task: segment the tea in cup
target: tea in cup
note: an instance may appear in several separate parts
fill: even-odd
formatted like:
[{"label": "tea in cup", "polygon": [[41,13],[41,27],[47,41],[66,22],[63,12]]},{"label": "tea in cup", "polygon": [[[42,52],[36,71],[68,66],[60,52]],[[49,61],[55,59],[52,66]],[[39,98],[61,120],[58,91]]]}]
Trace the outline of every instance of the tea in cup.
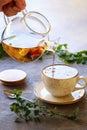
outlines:
[{"label": "tea in cup", "polygon": [[[75,68],[71,67],[67,65],[61,64],[53,64],[55,65],[50,65],[45,67],[45,68],[42,69],[41,75],[43,83],[45,87],[53,96],[60,97],[66,96],[70,94],[74,91],[81,89],[84,89],[86,87],[87,83],[87,77],[81,76],[79,76],[78,70]],[[76,87],[80,80],[83,80],[84,82],[83,87],[81,84],[79,88],[77,87]]]}]

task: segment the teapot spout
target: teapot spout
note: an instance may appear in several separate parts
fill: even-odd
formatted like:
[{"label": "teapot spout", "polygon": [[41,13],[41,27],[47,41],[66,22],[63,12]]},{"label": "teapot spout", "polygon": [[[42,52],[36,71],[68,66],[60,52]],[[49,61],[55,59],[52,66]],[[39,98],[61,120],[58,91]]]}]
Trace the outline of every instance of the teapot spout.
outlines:
[{"label": "teapot spout", "polygon": [[39,44],[39,46],[43,46],[45,50],[51,51],[51,52],[55,53],[57,45],[58,45],[58,43],[51,41],[41,40]]}]

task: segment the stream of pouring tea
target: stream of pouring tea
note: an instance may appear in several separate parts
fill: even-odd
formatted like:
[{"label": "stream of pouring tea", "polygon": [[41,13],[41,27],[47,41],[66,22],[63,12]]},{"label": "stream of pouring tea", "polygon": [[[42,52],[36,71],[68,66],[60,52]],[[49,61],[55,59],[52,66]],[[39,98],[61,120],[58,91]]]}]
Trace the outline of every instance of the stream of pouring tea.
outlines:
[{"label": "stream of pouring tea", "polygon": [[54,78],[55,69],[54,65],[55,67],[54,63],[55,65],[56,53],[56,47],[57,47],[59,43],[60,37],[57,39],[55,39],[57,40],[53,42],[52,55],[53,53],[52,62],[52,78]]}]

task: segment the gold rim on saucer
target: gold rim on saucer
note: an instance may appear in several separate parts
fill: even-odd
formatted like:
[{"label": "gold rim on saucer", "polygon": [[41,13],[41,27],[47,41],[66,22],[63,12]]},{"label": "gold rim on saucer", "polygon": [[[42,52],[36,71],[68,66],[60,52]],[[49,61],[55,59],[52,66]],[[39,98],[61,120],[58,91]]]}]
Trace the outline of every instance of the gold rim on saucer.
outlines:
[{"label": "gold rim on saucer", "polygon": [[[43,82],[41,80],[41,82],[37,84],[34,88],[34,93],[36,96],[37,97],[41,100],[47,103],[54,104],[58,104],[62,105],[67,104],[72,104],[77,102],[81,100],[85,94],[85,89],[83,89],[77,90],[71,93],[70,95],[62,97],[55,97],[50,94],[46,89],[44,86]],[[80,88],[80,85],[76,85],[79,86]]]}]

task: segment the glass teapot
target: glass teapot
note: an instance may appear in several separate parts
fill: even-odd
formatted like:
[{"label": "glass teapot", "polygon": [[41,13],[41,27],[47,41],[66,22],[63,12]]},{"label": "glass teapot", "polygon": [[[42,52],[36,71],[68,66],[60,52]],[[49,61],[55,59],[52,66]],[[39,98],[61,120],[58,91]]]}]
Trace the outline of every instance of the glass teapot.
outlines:
[{"label": "glass teapot", "polygon": [[47,18],[42,14],[38,12],[32,11],[31,11],[27,13],[26,14],[23,10],[22,15],[22,17],[19,17],[19,16],[9,21],[9,17],[8,19],[5,15],[4,17],[4,21],[5,19],[6,26],[3,32],[1,37],[2,45],[7,54],[14,59],[23,62],[30,62],[38,58],[43,54],[45,50],[49,50],[53,47],[53,43],[52,45],[50,41],[49,43],[49,33],[51,29],[50,23],[49,22]]}]

